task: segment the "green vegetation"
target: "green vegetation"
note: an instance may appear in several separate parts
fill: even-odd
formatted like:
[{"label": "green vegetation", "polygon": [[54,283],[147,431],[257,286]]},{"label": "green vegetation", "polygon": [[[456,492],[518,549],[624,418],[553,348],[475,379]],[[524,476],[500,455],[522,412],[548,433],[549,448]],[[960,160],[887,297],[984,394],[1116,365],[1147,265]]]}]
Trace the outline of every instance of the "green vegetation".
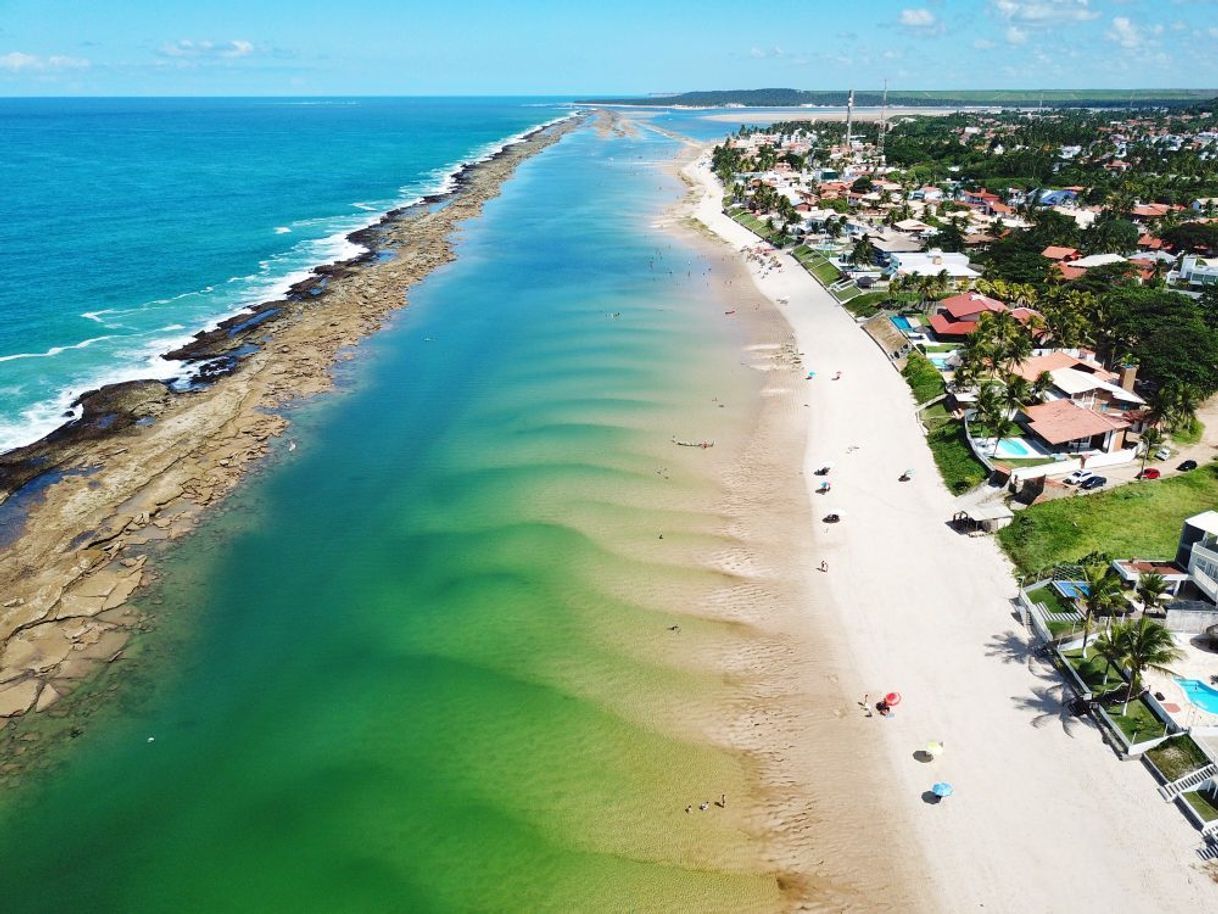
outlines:
[{"label": "green vegetation", "polygon": [[927,358],[918,351],[910,353],[905,367],[902,373],[914,395],[915,400],[920,404],[935,398],[944,392],[944,384],[941,374]]},{"label": "green vegetation", "polygon": [[1148,740],[1164,734],[1166,725],[1159,719],[1145,702],[1139,698],[1129,703],[1127,713],[1121,713],[1123,705],[1118,703],[1105,707],[1105,711],[1131,744]]},{"label": "green vegetation", "polygon": [[797,261],[822,284],[827,286],[839,280],[843,274],[823,256],[825,255],[799,244],[792,252]]},{"label": "green vegetation", "polygon": [[1178,424],[1171,436],[1174,443],[1181,446],[1191,446],[1199,443],[1204,432],[1205,426],[1200,420],[1193,417]]},{"label": "green vegetation", "polygon": [[1034,603],[1042,603],[1047,611],[1053,613],[1071,613],[1078,614],[1078,609],[1072,600],[1066,600],[1050,583],[1026,592],[1028,596]]},{"label": "green vegetation", "polygon": [[762,238],[769,241],[776,233],[764,223],[751,214],[746,212],[735,214],[732,218],[737,222]]},{"label": "green vegetation", "polygon": [[[1062,652],[1065,659],[1091,691],[1097,694],[1103,694],[1125,685],[1124,680],[1119,670],[1110,666],[1106,660],[1090,650],[1086,660],[1082,660],[1082,651],[1078,649]],[[1134,707],[1132,703],[1129,711],[1134,712]],[[1109,710],[1110,716],[1116,716]],[[1116,710],[1120,710],[1119,705]]]},{"label": "green vegetation", "polygon": [[1185,800],[1198,814],[1202,821],[1208,822],[1218,819],[1218,807],[1206,797],[1197,791],[1191,791],[1181,795]]},{"label": "green vegetation", "polygon": [[856,318],[869,318],[880,312],[882,306],[887,296],[886,292],[867,292],[859,295],[852,299],[846,307]]},{"label": "green vegetation", "polygon": [[988,472],[985,466],[976,458],[968,444],[962,422],[955,419],[947,412],[943,404],[939,403],[923,411],[921,415],[928,430],[927,442],[944,483],[953,494],[961,494],[977,486],[987,478]]},{"label": "green vegetation", "polygon": [[[1099,89],[1089,90],[894,90],[887,92],[887,104],[899,106],[975,106],[998,105],[1100,107],[1126,107],[1132,101],[1142,106],[1188,105],[1213,98],[1214,90],[1166,89],[1122,90]],[[737,90],[706,90],[664,95],[587,99],[581,103],[663,106],[676,105],[696,107],[739,105],[747,107],[790,107],[809,105],[846,106],[849,90],[802,90],[787,88]],[[855,105],[879,107],[885,95],[879,90],[856,90]]]},{"label": "green vegetation", "polygon": [[1124,485],[1110,492],[1083,498],[1064,498],[1033,506],[1017,514],[1012,524],[997,533],[999,541],[1021,571],[1028,574],[1096,552],[1119,556],[1158,558],[1174,556],[1182,520],[1218,502],[1218,466],[1211,464],[1189,473],[1146,484]]},{"label": "green vegetation", "polygon": [[1195,742],[1187,734],[1172,738],[1145,753],[1169,783],[1178,779],[1209,764],[1209,759]]}]

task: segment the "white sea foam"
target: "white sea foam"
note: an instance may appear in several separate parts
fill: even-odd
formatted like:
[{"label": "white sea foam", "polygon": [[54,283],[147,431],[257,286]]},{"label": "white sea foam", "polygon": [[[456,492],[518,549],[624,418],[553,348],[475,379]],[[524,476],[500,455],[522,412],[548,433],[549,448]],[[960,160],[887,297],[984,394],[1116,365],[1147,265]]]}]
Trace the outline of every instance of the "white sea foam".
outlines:
[{"label": "white sea foam", "polygon": [[38,353],[19,353],[0,356],[0,363],[22,359],[37,358],[51,358],[69,350],[78,350],[87,348],[95,343],[113,338],[109,335],[86,339],[74,344],[69,344],[61,346],[54,346],[44,352]]},{"label": "white sea foam", "polygon": [[[237,302],[200,329],[204,332],[215,328],[224,320],[247,311],[264,302],[283,297],[293,285],[313,275],[314,267],[350,259],[366,252],[367,247],[350,241],[348,235],[376,224],[390,210],[416,205],[428,196],[450,193],[457,185],[457,175],[469,167],[489,160],[502,151],[525,140],[529,134],[577,116],[571,112],[475,150],[471,157],[428,173],[422,186],[402,186],[397,199],[381,203],[359,202],[351,205],[362,212],[360,217],[322,217],[294,222],[298,228],[312,225],[337,226],[336,230],[322,238],[302,240],[287,250],[259,263],[258,273],[230,277],[225,284],[246,283],[249,287],[240,291]],[[26,408],[14,422],[0,418],[0,453],[35,441],[62,425],[73,401],[86,390],[140,378],[172,379],[191,376],[192,371],[178,362],[163,359],[161,355],[193,340],[195,333],[186,333],[157,337],[122,357],[110,368],[72,379],[56,396]],[[80,316],[104,324],[101,315],[120,315],[216,291],[210,284],[203,289],[145,303],[134,309],[108,309],[85,313]],[[19,353],[0,357],[0,362],[16,359],[52,357],[68,349],[82,349],[112,336],[101,336],[39,353]],[[173,324],[133,336],[185,331],[184,325]],[[276,227],[276,234],[289,234],[287,227]]]},{"label": "white sea foam", "polygon": [[284,234],[288,234],[292,232],[292,228],[285,226],[279,226],[274,229],[274,233],[280,235]]}]

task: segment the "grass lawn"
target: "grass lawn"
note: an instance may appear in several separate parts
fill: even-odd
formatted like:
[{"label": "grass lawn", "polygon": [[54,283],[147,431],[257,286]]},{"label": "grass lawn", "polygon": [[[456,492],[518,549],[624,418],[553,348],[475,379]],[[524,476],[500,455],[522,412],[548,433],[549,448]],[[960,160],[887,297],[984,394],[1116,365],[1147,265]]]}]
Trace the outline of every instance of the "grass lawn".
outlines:
[{"label": "grass lawn", "polygon": [[1124,703],[1116,703],[1105,708],[1109,716],[1131,743],[1145,741],[1163,735],[1165,729],[1164,725],[1144,701],[1138,699],[1129,703],[1127,715],[1120,714]]},{"label": "grass lawn", "polygon": [[1052,637],[1056,639],[1075,634],[1079,629],[1079,623],[1049,620],[1045,623]]},{"label": "grass lawn", "polygon": [[756,234],[767,240],[776,233],[765,224],[749,213],[744,212],[734,216],[733,219]]},{"label": "grass lawn", "polygon": [[887,299],[888,293],[881,291],[862,293],[851,300],[846,307],[855,317],[872,317],[881,310],[881,306]]},{"label": "grass lawn", "polygon": [[[1054,462],[1049,458],[1045,457],[1027,458],[1004,458],[997,458],[997,461],[1013,469],[1018,468],[1043,465]],[[975,423],[974,428],[978,427]]]},{"label": "grass lawn", "polygon": [[1047,584],[1028,592],[1028,597],[1035,603],[1042,603],[1050,613],[1078,613],[1077,609],[1073,602],[1063,598],[1051,584]]},{"label": "grass lawn", "polygon": [[1202,820],[1206,822],[1212,821],[1218,818],[1218,808],[1213,803],[1196,791],[1193,791],[1182,794],[1185,800],[1199,815]]},{"label": "grass lawn", "polygon": [[1209,764],[1209,759],[1188,735],[1180,735],[1150,750],[1146,754],[1168,781],[1174,781]]},{"label": "grass lawn", "polygon": [[939,471],[947,487],[955,494],[961,494],[983,482],[988,474],[986,467],[976,459],[968,445],[964,431],[963,423],[955,419],[941,402],[924,410],[920,415],[928,430],[927,440]]},{"label": "grass lawn", "polygon": [[1174,443],[1182,446],[1193,445],[1199,443],[1205,427],[1203,423],[1194,418],[1189,426],[1179,428],[1171,433],[1171,438]]},{"label": "grass lawn", "polygon": [[[1111,691],[1123,685],[1124,681],[1119,671],[1114,668],[1109,670],[1107,662],[1090,651],[1087,660],[1083,660],[1080,648],[1063,652],[1063,656],[1087,686],[1097,694]],[[1109,714],[1115,720],[1120,710],[1119,704],[1115,709],[1108,709]],[[1141,701],[1130,704],[1130,715],[1136,712],[1135,704],[1141,705]]]},{"label": "grass lawn", "polygon": [[1064,498],[1033,506],[1017,514],[1013,522],[997,534],[998,540],[1021,571],[1027,575],[1062,562],[1069,562],[1095,551],[1126,557],[1173,557],[1183,520],[1218,502],[1218,466],[1206,465],[1193,472],[1160,480],[1150,485],[1124,485],[1106,493],[1080,498]]},{"label": "grass lawn", "polygon": [[792,253],[801,265],[824,285],[829,285],[841,278],[842,273],[827,260],[823,255],[804,246],[800,245],[795,248]]},{"label": "grass lawn", "polygon": [[947,343],[937,343],[935,344],[920,344],[919,348],[924,352],[929,353],[949,353],[961,349],[959,345]]},{"label": "grass lawn", "polygon": [[941,375],[931,362],[920,352],[915,351],[910,353],[903,374],[914,395],[915,400],[920,404],[935,398],[944,392],[944,383]]}]

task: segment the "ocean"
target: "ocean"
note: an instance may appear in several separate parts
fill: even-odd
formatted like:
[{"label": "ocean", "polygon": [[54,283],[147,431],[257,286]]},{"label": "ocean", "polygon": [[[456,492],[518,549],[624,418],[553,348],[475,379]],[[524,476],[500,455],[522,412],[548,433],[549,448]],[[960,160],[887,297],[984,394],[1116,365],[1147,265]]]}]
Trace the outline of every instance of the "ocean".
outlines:
[{"label": "ocean", "polygon": [[159,356],[217,320],[281,293],[314,266],[357,253],[344,236],[392,208],[444,189],[455,167],[491,152],[513,136],[568,112],[555,99],[332,99],[0,99],[0,245],[6,270],[0,288],[0,451],[31,442],[60,424],[76,396],[101,384],[138,377],[180,377],[183,368]]},{"label": "ocean", "polygon": [[[292,409],[291,438],[192,536],[156,559],[159,581],[137,599],[152,623],[120,662],[74,699],[73,737],[48,752],[49,767],[0,796],[0,896],[5,913],[51,910],[125,911],[763,911],[779,907],[780,891],[744,798],[752,789],[749,759],[706,736],[727,726],[742,685],[722,664],[750,635],[712,611],[739,581],[719,567],[734,547],[722,481],[739,460],[761,403],[762,375],[747,364],[745,331],[707,281],[708,261],[662,226],[684,187],[664,166],[682,146],[649,130],[625,137],[583,128],[527,162],[457,239],[457,258],[410,291],[410,304],[338,370],[339,390]],[[187,132],[192,102],[175,113],[184,131],[164,137],[144,102],[97,119],[96,133],[118,128],[132,157],[182,146],[188,159],[220,196],[190,192],[202,227],[180,225],[181,187],[162,174],[167,200],[146,189],[141,211],[120,202],[130,243],[111,249],[90,238],[84,208],[59,208],[58,224],[92,255],[79,258],[64,238],[37,237],[46,255],[21,261],[74,293],[57,332],[19,341],[21,351],[44,352],[91,332],[86,311],[127,328],[132,351],[204,313],[210,318],[240,301],[228,286],[272,284],[334,234],[336,223],[430,188],[453,162],[553,114],[554,110],[479,102],[301,106],[204,102],[215,133],[258,157],[256,193],[242,189],[240,157],[201,156]],[[74,166],[101,184],[153,183],[123,166],[92,167]],[[82,264],[114,262],[131,279],[121,297]],[[95,356],[101,343],[7,366]],[[397,147],[439,130],[428,156]],[[672,438],[715,439],[714,449],[675,447]],[[265,115],[277,127],[263,134],[247,125]],[[389,164],[416,155],[414,171]],[[355,136],[334,138],[345,120]]]}]

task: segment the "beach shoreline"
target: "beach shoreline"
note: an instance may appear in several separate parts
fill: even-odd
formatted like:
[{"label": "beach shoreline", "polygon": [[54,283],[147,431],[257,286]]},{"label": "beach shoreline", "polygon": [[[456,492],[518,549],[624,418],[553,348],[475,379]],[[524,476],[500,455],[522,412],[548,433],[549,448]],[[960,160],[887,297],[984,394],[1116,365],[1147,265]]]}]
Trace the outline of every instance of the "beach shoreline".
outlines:
[{"label": "beach shoreline", "polygon": [[[1074,911],[1123,906],[1202,910],[1218,900],[1218,886],[1195,853],[1199,838],[1173,807],[1161,801],[1141,766],[1117,764],[1091,721],[1072,717],[1063,705],[1068,694],[1053,668],[1033,657],[1012,602],[1016,587],[1010,564],[992,539],[961,537],[947,524],[956,504],[939,479],[904,381],[845,310],[786,253],[744,258],[740,252],[769,246],[721,212],[722,189],[710,169],[706,147],[684,173],[693,188],[688,212],[747,266],[752,282],[788,323],[808,377],[800,376],[804,408],[792,417],[802,431],[802,444],[787,471],[799,477],[816,516],[838,513],[841,523],[812,522],[811,544],[802,561],[809,571],[823,560],[828,571],[813,574],[804,619],[809,639],[837,663],[837,680],[804,681],[803,692],[822,691],[839,703],[833,716],[822,716],[807,743],[791,741],[779,764],[796,773],[806,754],[806,792],[864,789],[838,808],[837,829],[873,829],[871,851],[841,864],[865,877],[884,871],[901,910]],[[892,689],[905,695],[899,709],[887,719],[865,714],[863,701],[873,702]],[[940,779],[953,783],[958,795],[939,804],[928,789]],[[832,492],[817,495],[817,468],[831,464]],[[918,754],[933,739],[948,746],[941,758]],[[824,761],[842,746],[847,776]],[[1087,859],[1086,867],[1062,867],[1062,860]]]},{"label": "beach shoreline", "polygon": [[368,250],[352,259],[318,267],[285,298],[248,309],[205,331],[169,357],[216,366],[201,387],[178,391],[157,380],[122,382],[84,395],[84,416],[30,446],[0,456],[0,477],[7,500],[0,508],[10,513],[0,584],[0,731],[14,718],[49,709],[104,665],[121,659],[126,641],[142,621],[128,599],[153,578],[148,555],[160,544],[182,538],[269,453],[290,425],[281,409],[333,388],[333,367],[352,356],[347,351],[407,304],[406,291],[453,257],[452,233],[479,213],[521,163],[587,121],[578,116],[540,126],[505,143],[498,151],[456,170],[449,190],[383,216],[379,221],[348,236]]}]

